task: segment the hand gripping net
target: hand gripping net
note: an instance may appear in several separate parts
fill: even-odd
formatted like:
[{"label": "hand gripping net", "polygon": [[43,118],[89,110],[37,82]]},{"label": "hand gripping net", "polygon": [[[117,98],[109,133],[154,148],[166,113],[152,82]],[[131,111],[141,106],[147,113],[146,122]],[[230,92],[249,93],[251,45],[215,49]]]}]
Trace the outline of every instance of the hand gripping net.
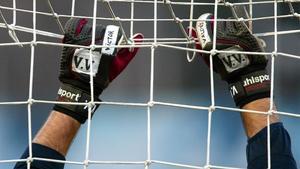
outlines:
[{"label": "hand gripping net", "polygon": [[[76,0],[72,0],[70,4],[70,10],[66,13],[57,13],[56,6],[52,5],[52,0],[44,0],[42,3],[46,6],[48,10],[42,11],[37,10],[37,0],[32,0],[32,9],[26,9],[19,5],[19,1],[13,0],[11,3],[0,3],[0,28],[6,30],[12,41],[5,43],[0,43],[0,49],[7,46],[23,47],[27,45],[31,46],[29,90],[29,95],[27,100],[15,102],[1,102],[0,105],[17,105],[21,104],[28,105],[28,133],[30,156],[26,159],[18,159],[0,160],[0,163],[10,163],[22,161],[28,161],[28,168],[33,160],[40,160],[80,165],[84,168],[88,168],[92,164],[103,165],[101,164],[118,165],[139,165],[147,169],[156,164],[185,168],[204,169],[210,168],[229,169],[234,169],[237,167],[229,166],[222,166],[214,165],[211,161],[211,124],[213,112],[217,109],[238,112],[244,111],[240,109],[215,104],[214,76],[211,64],[210,69],[210,84],[211,102],[210,106],[199,106],[173,103],[169,102],[159,102],[154,100],[154,61],[157,49],[164,48],[185,51],[187,59],[190,63],[196,58],[196,52],[208,53],[223,52],[216,50],[215,39],[213,50],[208,52],[195,49],[195,41],[190,37],[191,32],[186,32],[186,28],[190,26],[195,26],[198,16],[203,13],[195,10],[200,7],[211,7],[217,21],[224,21],[222,14],[219,9],[229,8],[234,16],[233,20],[245,21],[251,31],[259,37],[273,37],[274,41],[273,51],[269,52],[259,53],[243,52],[249,54],[267,55],[271,61],[271,97],[270,110],[266,112],[247,110],[247,112],[265,114],[269,116],[273,113],[291,117],[300,118],[299,114],[292,113],[288,112],[274,111],[273,106],[275,73],[274,75],[275,63],[277,56],[298,59],[300,58],[297,54],[282,52],[278,50],[278,37],[282,35],[292,34],[299,35],[300,29],[284,30],[278,30],[278,21],[288,18],[295,18],[295,22],[299,22],[300,17],[294,5],[298,5],[299,0],[281,0],[275,1],[267,0],[263,1],[259,0],[252,0],[240,2],[231,2],[224,0],[207,1],[195,0],[185,1],[187,0],[93,0],[93,15],[89,16],[76,15]],[[36,35],[41,35],[47,37],[61,39],[63,36],[63,24],[61,20],[69,17],[84,17],[93,19],[94,23],[97,21],[109,21],[120,27],[126,43],[115,47],[124,47],[128,48],[136,46],[149,49],[151,58],[149,100],[144,103],[114,102],[101,102],[101,104],[122,106],[133,106],[144,107],[147,111],[147,150],[146,159],[142,161],[96,161],[90,160],[90,131],[92,122],[89,117],[87,124],[86,149],[84,161],[61,161],[50,159],[37,158],[32,156],[32,134],[31,107],[33,103],[40,103],[53,104],[58,102],[47,100],[40,100],[33,97],[34,60],[36,48],[40,45],[45,45],[62,46],[66,44],[38,40]],[[208,114],[208,128],[206,140],[207,153],[202,155],[206,157],[206,163],[201,166],[190,165],[152,159],[151,144],[151,113],[152,107],[157,105],[198,110],[205,110]],[[139,22],[152,23],[153,34],[150,36],[146,36],[143,43],[134,44],[130,38],[135,32],[135,23]],[[57,24],[58,32],[42,30],[37,29],[37,15],[53,18]],[[159,34],[159,25],[167,22],[174,23],[176,29],[180,32],[177,37],[164,37]],[[266,32],[256,32],[254,28],[257,21],[269,21],[273,21],[274,27],[272,31]],[[114,9],[112,4],[125,4],[130,4],[129,12],[131,17],[126,18],[118,15]],[[150,7],[151,11],[145,11],[151,14],[153,18],[138,18],[139,14],[135,12],[137,4],[143,4]],[[17,16],[24,14],[28,14],[32,15],[32,27],[19,25]],[[255,9],[263,5],[273,9],[273,14],[266,16],[256,16]],[[33,38],[29,41],[24,41],[17,35],[21,32],[31,34]],[[189,12],[186,17],[178,16],[178,7],[187,8]],[[99,16],[98,9],[100,5],[105,6],[108,17]],[[169,14],[169,18],[160,18],[157,11],[162,8]],[[268,131],[268,160],[269,168],[271,168],[270,143],[270,134]],[[90,111],[93,104],[100,104],[92,98],[90,103],[81,103],[89,107]],[[278,12],[279,6],[285,6],[289,11],[284,14]],[[93,44],[84,48],[92,49],[105,47],[106,46]],[[124,23],[129,24],[129,29],[125,28]],[[90,87],[93,93],[93,82]],[[82,47],[84,46],[71,45],[74,47]],[[5,12],[11,15],[4,15]]]}]

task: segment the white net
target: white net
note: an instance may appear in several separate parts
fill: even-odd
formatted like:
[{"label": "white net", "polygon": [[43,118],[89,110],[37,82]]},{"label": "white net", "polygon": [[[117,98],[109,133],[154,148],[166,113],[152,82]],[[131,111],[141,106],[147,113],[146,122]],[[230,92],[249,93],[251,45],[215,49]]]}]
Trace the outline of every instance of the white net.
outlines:
[{"label": "white net", "polygon": [[[194,61],[196,52],[205,53],[226,52],[216,50],[215,41],[213,50],[208,52],[200,50],[194,49],[194,42],[186,31],[186,27],[191,26],[195,26],[199,13],[199,8],[209,8],[214,15],[217,21],[226,21],[223,18],[224,9],[228,9],[232,11],[236,14],[235,18],[230,20],[243,20],[250,23],[251,27],[256,35],[260,37],[273,37],[273,46],[270,52],[257,53],[251,52],[240,52],[238,53],[264,55],[269,56],[271,65],[271,96],[270,111],[266,112],[262,112],[253,110],[247,110],[247,112],[270,115],[275,114],[286,116],[300,118],[299,114],[292,113],[273,110],[275,70],[275,61],[277,57],[286,57],[299,59],[299,52],[295,53],[283,52],[278,49],[278,37],[282,35],[296,35],[300,33],[300,29],[283,29],[279,30],[278,22],[288,18],[295,18],[292,22],[299,22],[300,16],[297,12],[297,0],[267,1],[252,0],[232,3],[224,0],[207,1],[193,0],[189,1],[173,0],[93,0],[92,15],[85,15],[75,10],[79,8],[75,0],[70,1],[68,7],[69,11],[65,13],[61,13],[56,10],[59,3],[55,3],[50,0],[46,0],[41,3],[34,0],[30,3],[31,7],[25,8],[19,5],[18,0],[11,0],[13,1],[0,4],[0,16],[1,20],[0,25],[1,29],[6,30],[11,39],[10,42],[4,42],[0,43],[0,47],[13,46],[18,47],[31,46],[30,66],[29,93],[28,99],[23,101],[1,102],[0,105],[28,105],[28,135],[30,155],[27,159],[22,159],[0,160],[0,163],[9,163],[23,161],[28,161],[28,169],[32,160],[40,160],[71,164],[81,165],[86,169],[92,164],[109,164],[116,165],[123,164],[144,166],[147,169],[154,164],[158,164],[186,168],[193,168],[198,169],[205,168],[234,169],[234,166],[217,166],[211,162],[211,151],[212,115],[215,110],[227,110],[237,112],[246,111],[242,109],[215,104],[215,95],[213,65],[210,66],[210,106],[200,106],[167,102],[161,102],[154,99],[155,88],[154,84],[155,60],[157,50],[163,48],[181,51],[185,51],[188,62]],[[85,161],[61,161],[57,160],[32,157],[32,125],[31,108],[33,103],[57,104],[58,102],[47,100],[40,100],[33,97],[33,87],[35,56],[36,47],[43,45],[52,46],[67,46],[65,44],[44,40],[39,40],[36,36],[42,36],[51,39],[61,39],[63,36],[63,21],[71,17],[88,18],[93,19],[94,23],[99,22],[112,22],[121,27],[124,37],[128,40],[135,32],[137,23],[140,23],[151,26],[143,29],[150,29],[143,42],[138,44],[126,44],[115,47],[138,47],[150,49],[150,63],[149,100],[144,103],[116,102],[95,102],[93,97],[91,103],[78,103],[89,106],[90,109],[93,104],[124,106],[132,106],[145,107],[147,111],[147,150],[146,159],[142,161],[94,161],[90,160],[90,133],[92,120],[88,120],[87,125]],[[203,110],[208,112],[208,122],[206,142],[206,154],[202,155],[206,157],[205,165],[201,166],[190,165],[152,159],[151,145],[151,112],[153,107],[157,105],[198,110]],[[41,16],[51,18],[57,23],[55,30],[45,30],[37,28],[37,16]],[[177,36],[173,35],[164,35],[159,32],[165,23],[173,24],[172,27],[179,30]],[[267,22],[273,25],[272,29],[260,31],[256,26],[256,22]],[[261,6],[267,6],[273,12],[258,16],[255,12]],[[26,15],[31,16],[30,25],[21,25],[22,22],[16,19],[21,15]],[[239,18],[237,10],[244,7],[248,10],[248,18]],[[137,8],[140,4],[144,5],[149,16],[144,15],[140,15],[136,12]],[[85,46],[67,45],[74,47],[82,47],[90,49],[106,47],[102,45],[91,44],[90,46]],[[17,35],[21,32],[30,34],[33,37],[29,40],[24,40]],[[114,6],[123,5],[128,5],[123,9],[124,15],[120,11],[116,11]],[[159,12],[162,10],[167,13],[168,18],[161,18]],[[37,3],[44,6],[43,10],[37,10]],[[270,149],[268,149],[269,158],[268,159],[269,168],[271,168],[270,159]],[[270,135],[268,132],[268,145],[270,148]],[[185,9],[186,14],[182,14],[181,9]],[[284,8],[283,12],[278,12],[279,8]],[[100,8],[104,10],[99,13]],[[71,104],[69,103],[58,103],[61,104]]]}]

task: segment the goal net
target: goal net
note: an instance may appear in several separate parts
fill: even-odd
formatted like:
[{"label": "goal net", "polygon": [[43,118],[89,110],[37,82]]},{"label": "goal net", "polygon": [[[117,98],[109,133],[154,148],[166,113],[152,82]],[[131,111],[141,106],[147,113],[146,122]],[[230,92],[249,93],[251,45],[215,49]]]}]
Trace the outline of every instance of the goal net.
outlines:
[{"label": "goal net", "polygon": [[[268,55],[271,80],[271,96],[270,111],[266,112],[247,110],[247,112],[267,115],[278,114],[289,119],[299,118],[297,103],[291,104],[287,107],[273,111],[274,95],[284,93],[283,88],[279,87],[281,82],[287,85],[294,82],[285,82],[292,79],[285,77],[283,72],[296,73],[297,61],[300,57],[299,43],[300,23],[300,4],[298,0],[247,0],[241,1],[211,0],[96,0],[87,2],[83,0],[70,0],[62,2],[55,0],[12,0],[0,2],[0,49],[3,60],[1,67],[3,67],[2,95],[0,106],[23,106],[22,112],[26,109],[26,116],[18,114],[14,118],[24,117],[27,121],[27,131],[30,156],[26,159],[8,158],[0,153],[0,166],[7,164],[12,167],[15,162],[28,161],[28,168],[33,160],[39,160],[66,163],[66,168],[93,168],[125,166],[131,168],[189,168],[200,169],[205,168],[234,169],[246,167],[245,156],[241,157],[239,153],[231,156],[241,159],[235,159],[225,156],[226,152],[222,153],[217,145],[222,140],[214,141],[213,138],[222,133],[223,128],[214,129],[214,124],[219,121],[214,114],[220,112],[242,112],[242,109],[235,108],[233,103],[229,101],[229,93],[217,84],[220,80],[213,72],[212,66],[207,71],[197,54],[205,52],[195,48],[195,42],[187,31],[188,27],[195,26],[198,17],[204,13],[213,13],[217,22],[226,21],[229,16],[235,16],[230,20],[238,20],[247,22],[252,32],[266,42],[266,52],[257,54]],[[70,150],[67,161],[39,158],[32,156],[31,148],[33,135],[41,122],[35,115],[43,119],[40,115],[33,113],[33,106],[38,105],[52,105],[57,103],[54,99],[57,86],[51,83],[59,83],[57,79],[58,63],[61,47],[65,45],[60,42],[64,35],[63,26],[68,19],[74,17],[92,19],[95,23],[119,25],[127,43],[116,47],[123,48],[140,47],[141,49],[128,71],[110,86],[109,92],[104,93],[104,98],[102,102],[90,102],[102,105],[94,120],[88,120],[84,128],[85,132],[80,133],[73,146],[77,147],[81,151]],[[135,145],[145,149],[136,151],[136,155],[143,158],[124,160],[118,156],[114,159],[106,158],[110,155],[110,149],[105,146],[105,139],[98,141],[91,140],[96,133],[102,136],[97,131],[105,132],[105,127],[100,128],[97,119],[107,126],[122,123],[129,125],[122,135],[113,137],[116,144],[123,145],[122,149],[130,156],[130,146]],[[177,146],[173,147],[167,144],[181,140],[185,137],[199,140],[196,145],[185,152]],[[130,37],[139,32],[146,36],[143,42],[135,44],[130,43]],[[159,137],[165,138],[163,131],[167,133],[181,133],[183,136],[173,137],[164,143]],[[137,132],[144,132],[138,137],[139,143],[127,138],[133,129]],[[114,114],[123,118],[116,122],[107,114],[101,112],[110,111],[125,112]],[[240,147],[239,152],[244,152],[244,145],[234,145],[235,141],[227,141],[228,146],[234,149]],[[97,158],[94,144],[106,151]],[[295,153],[296,159],[300,160],[300,145],[295,145]],[[179,151],[163,154],[161,149],[168,147]],[[120,128],[111,127],[109,132],[111,137]],[[120,84],[124,88],[128,88],[137,93],[131,94],[121,89]],[[18,90],[12,95],[5,88],[10,89],[14,86]],[[293,125],[297,123],[292,121],[289,126],[292,132],[296,130]],[[107,47],[102,45],[86,47],[90,49]],[[288,63],[292,65],[294,71],[285,70],[290,66],[281,63]],[[288,103],[290,100],[279,96],[278,100]],[[197,130],[192,129],[199,127],[194,120],[198,120],[203,125]],[[268,163],[270,168],[271,152],[268,148]],[[181,120],[192,114],[183,125]],[[5,118],[9,112],[2,112],[1,117]],[[125,122],[127,118],[137,120],[133,122]],[[106,122],[100,118],[107,118],[113,122]],[[270,135],[268,131],[268,147],[270,147]],[[228,118],[232,115],[223,114],[222,118]],[[145,127],[138,131],[134,126]],[[6,127],[2,132],[12,132]],[[127,140],[129,145],[124,145],[122,140]],[[47,91],[51,91],[53,97],[49,97]],[[175,123],[167,123],[170,119],[174,119]],[[174,157],[160,159],[164,155]],[[294,145],[300,138],[295,136]],[[291,96],[297,97],[295,93],[289,92]],[[187,142],[179,145],[189,144],[190,140],[184,140]],[[49,109],[38,110],[46,113]],[[178,110],[191,113],[178,113]],[[20,96],[17,92],[21,92],[25,96]],[[12,127],[15,120],[10,120]],[[13,151],[20,153],[23,149]],[[20,58],[24,63],[17,62]],[[139,112],[126,116],[132,112]],[[160,143],[165,145],[156,147]],[[186,133],[194,131],[191,135]],[[184,131],[185,126],[189,131]],[[178,154],[188,155],[183,157]],[[11,109],[0,109],[6,111]],[[203,116],[199,116],[199,111]]]}]

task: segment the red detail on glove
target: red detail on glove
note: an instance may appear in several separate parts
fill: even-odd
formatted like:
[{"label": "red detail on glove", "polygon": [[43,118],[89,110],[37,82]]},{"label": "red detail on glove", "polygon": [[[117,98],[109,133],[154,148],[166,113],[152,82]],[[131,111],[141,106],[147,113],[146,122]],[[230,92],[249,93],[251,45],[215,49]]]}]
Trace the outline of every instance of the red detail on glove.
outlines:
[{"label": "red detail on glove", "polygon": [[187,30],[188,35],[191,30],[191,35],[195,42],[196,49],[202,50],[202,47],[198,39],[197,33],[195,29],[196,28],[191,27],[190,26]]},{"label": "red detail on glove", "polygon": [[[188,28],[187,32],[188,30],[188,33],[191,29],[191,36],[194,38],[196,49],[201,50],[203,50],[198,38],[196,29],[192,27],[193,28]],[[202,57],[206,64],[210,67],[209,60],[210,59],[204,59],[206,58]],[[203,53],[199,53],[201,57],[202,55],[203,57]]]},{"label": "red detail on glove", "polygon": [[[201,50],[203,50],[198,38],[197,32],[195,28],[191,27],[190,29],[190,26],[187,30],[189,34],[190,30],[191,30],[191,36],[194,38],[195,44],[196,49]],[[202,58],[209,67],[210,67],[209,59],[203,57],[203,53],[199,53]]]},{"label": "red detail on glove", "polygon": [[[202,47],[199,41],[197,32],[195,28],[193,27],[188,27],[187,30],[188,35],[191,29],[191,34],[192,38],[194,38],[196,49],[202,50]],[[210,20],[211,28],[211,32],[214,32],[214,24],[215,20],[214,16],[209,17],[211,18],[207,18],[212,20],[211,22]]]},{"label": "red detail on glove", "polygon": [[214,26],[215,18],[212,14],[211,18],[208,18],[213,20],[210,22],[211,26],[211,31],[214,32]]},{"label": "red detail on glove", "polygon": [[[120,49],[116,55],[113,61],[112,62],[111,68],[109,76],[109,80],[110,82],[114,80],[127,66],[129,63],[134,57],[138,51],[140,49],[137,47],[133,48],[131,52],[129,48],[124,48]],[[135,35],[134,36],[133,38],[136,43],[138,42],[138,43],[143,41],[143,35],[139,33]]]},{"label": "red detail on glove", "polygon": [[75,35],[78,36],[81,32],[84,26],[88,21],[87,19],[83,18],[81,19],[80,20],[76,28]]}]

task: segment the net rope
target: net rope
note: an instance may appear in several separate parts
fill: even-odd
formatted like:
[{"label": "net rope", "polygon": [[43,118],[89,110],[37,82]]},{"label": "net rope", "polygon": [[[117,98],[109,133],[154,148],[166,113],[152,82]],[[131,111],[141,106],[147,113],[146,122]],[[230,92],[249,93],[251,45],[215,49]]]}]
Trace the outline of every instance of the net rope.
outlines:
[{"label": "net rope", "polygon": [[[237,108],[215,105],[214,76],[212,62],[212,56],[216,53],[226,53],[247,54],[266,55],[271,58],[271,93],[270,110],[266,112],[251,110],[246,112],[268,115],[267,121],[270,125],[270,115],[275,114],[297,118],[300,118],[300,114],[297,114],[289,112],[275,111],[273,106],[274,100],[275,59],[278,56],[300,59],[298,55],[278,51],[278,36],[281,35],[300,33],[300,30],[290,30],[278,31],[278,20],[281,19],[295,17],[300,19],[300,15],[295,10],[293,6],[293,2],[300,2],[293,0],[280,0],[274,1],[269,0],[261,1],[249,0],[249,2],[230,3],[224,0],[216,0],[211,3],[205,3],[192,1],[152,0],[93,0],[93,16],[81,16],[75,15],[76,0],[72,0],[70,15],[56,13],[55,9],[52,5],[50,0],[45,0],[45,5],[49,6],[49,12],[37,11],[36,4],[36,0],[33,0],[32,6],[32,10],[23,9],[13,0],[12,6],[2,6],[0,3],[0,29],[6,29],[11,38],[11,42],[5,43],[0,43],[0,47],[7,46],[23,46],[27,45],[31,47],[29,87],[29,93],[28,100],[7,102],[0,102],[0,105],[27,105],[28,115],[28,135],[29,157],[26,159],[20,159],[0,160],[0,163],[27,162],[27,168],[30,169],[31,161],[36,160],[79,165],[82,165],[84,169],[87,169],[90,164],[135,165],[143,165],[145,169],[149,169],[152,164],[157,164],[187,168],[196,169],[206,169],[210,168],[223,169],[240,169],[234,167],[213,165],[210,160],[211,156],[211,129],[212,115],[215,110],[227,110],[237,112],[241,112],[246,110]],[[94,94],[91,95],[91,101],[88,103],[80,103],[60,102],[48,100],[39,100],[32,97],[33,90],[34,64],[36,46],[42,45],[63,46],[86,48],[92,52],[93,49],[107,47],[104,45],[95,45],[93,40],[91,46],[86,46],[66,44],[36,40],[38,35],[60,39],[62,39],[64,31],[60,18],[71,18],[69,17],[86,18],[93,19],[93,32],[92,39],[95,39],[95,28],[97,20],[101,20],[114,21],[121,29],[127,43],[113,46],[119,48],[123,48],[138,47],[151,49],[151,56],[149,100],[145,103],[113,102],[100,102],[94,101]],[[147,109],[147,154],[145,161],[94,161],[89,159],[91,124],[91,109],[96,104],[144,107]],[[206,164],[203,166],[196,166],[165,161],[151,159],[151,113],[152,107],[157,105],[198,110],[204,110],[208,112],[207,148],[206,157]],[[89,109],[89,113],[87,125],[85,161],[64,161],[51,159],[32,157],[32,133],[31,108],[33,103],[86,105]],[[195,53],[198,52],[210,54],[210,88],[211,104],[209,107],[165,102],[159,102],[154,100],[154,77],[155,53],[158,48],[166,48],[186,51],[188,61],[192,61],[195,57]],[[274,50],[271,52],[250,52],[222,51],[216,49],[216,36],[217,22],[226,20],[243,20],[252,23],[253,21],[266,20],[273,20],[274,24],[274,29],[270,32],[260,32],[254,34],[260,37],[274,36]],[[191,32],[186,32],[183,23],[187,22],[190,27],[197,21],[193,15],[195,6],[213,6],[216,20],[214,27],[214,38],[212,51],[205,51],[192,48],[194,42],[190,37]],[[144,42],[136,43],[130,43],[133,41],[127,37],[132,37],[134,30],[134,22],[153,22],[153,37],[145,38]],[[218,11],[219,6],[227,6],[231,8],[242,6],[249,6],[249,12],[250,18],[220,19]],[[158,37],[158,24],[161,22],[175,22],[183,34],[179,37],[174,37],[162,38]],[[61,34],[36,29],[36,19],[37,15],[52,17],[56,22]],[[134,11],[136,3],[140,3],[153,5],[153,18],[135,18]],[[123,18],[115,14],[113,9],[110,3],[130,3],[130,18]],[[263,5],[261,4],[272,5],[275,13],[271,16],[253,17],[253,9],[255,5]],[[21,26],[17,24],[17,13],[32,13],[32,28]],[[182,5],[190,7],[190,14],[189,18],[179,18],[173,8],[174,5]],[[97,16],[97,8],[99,4],[104,4],[112,17],[101,17]],[[158,18],[158,5],[165,5],[170,14],[170,18]],[[278,4],[287,3],[289,8],[290,14],[278,15]],[[19,41],[18,32],[23,32],[32,34],[32,41],[26,42]],[[268,124],[268,168],[271,169],[270,138],[270,128]],[[4,10],[12,11],[12,24],[8,23],[2,12]],[[123,22],[130,22],[130,35],[126,34],[123,27]],[[91,78],[91,92],[94,93],[93,78]],[[89,77],[93,77],[92,71]]]}]

